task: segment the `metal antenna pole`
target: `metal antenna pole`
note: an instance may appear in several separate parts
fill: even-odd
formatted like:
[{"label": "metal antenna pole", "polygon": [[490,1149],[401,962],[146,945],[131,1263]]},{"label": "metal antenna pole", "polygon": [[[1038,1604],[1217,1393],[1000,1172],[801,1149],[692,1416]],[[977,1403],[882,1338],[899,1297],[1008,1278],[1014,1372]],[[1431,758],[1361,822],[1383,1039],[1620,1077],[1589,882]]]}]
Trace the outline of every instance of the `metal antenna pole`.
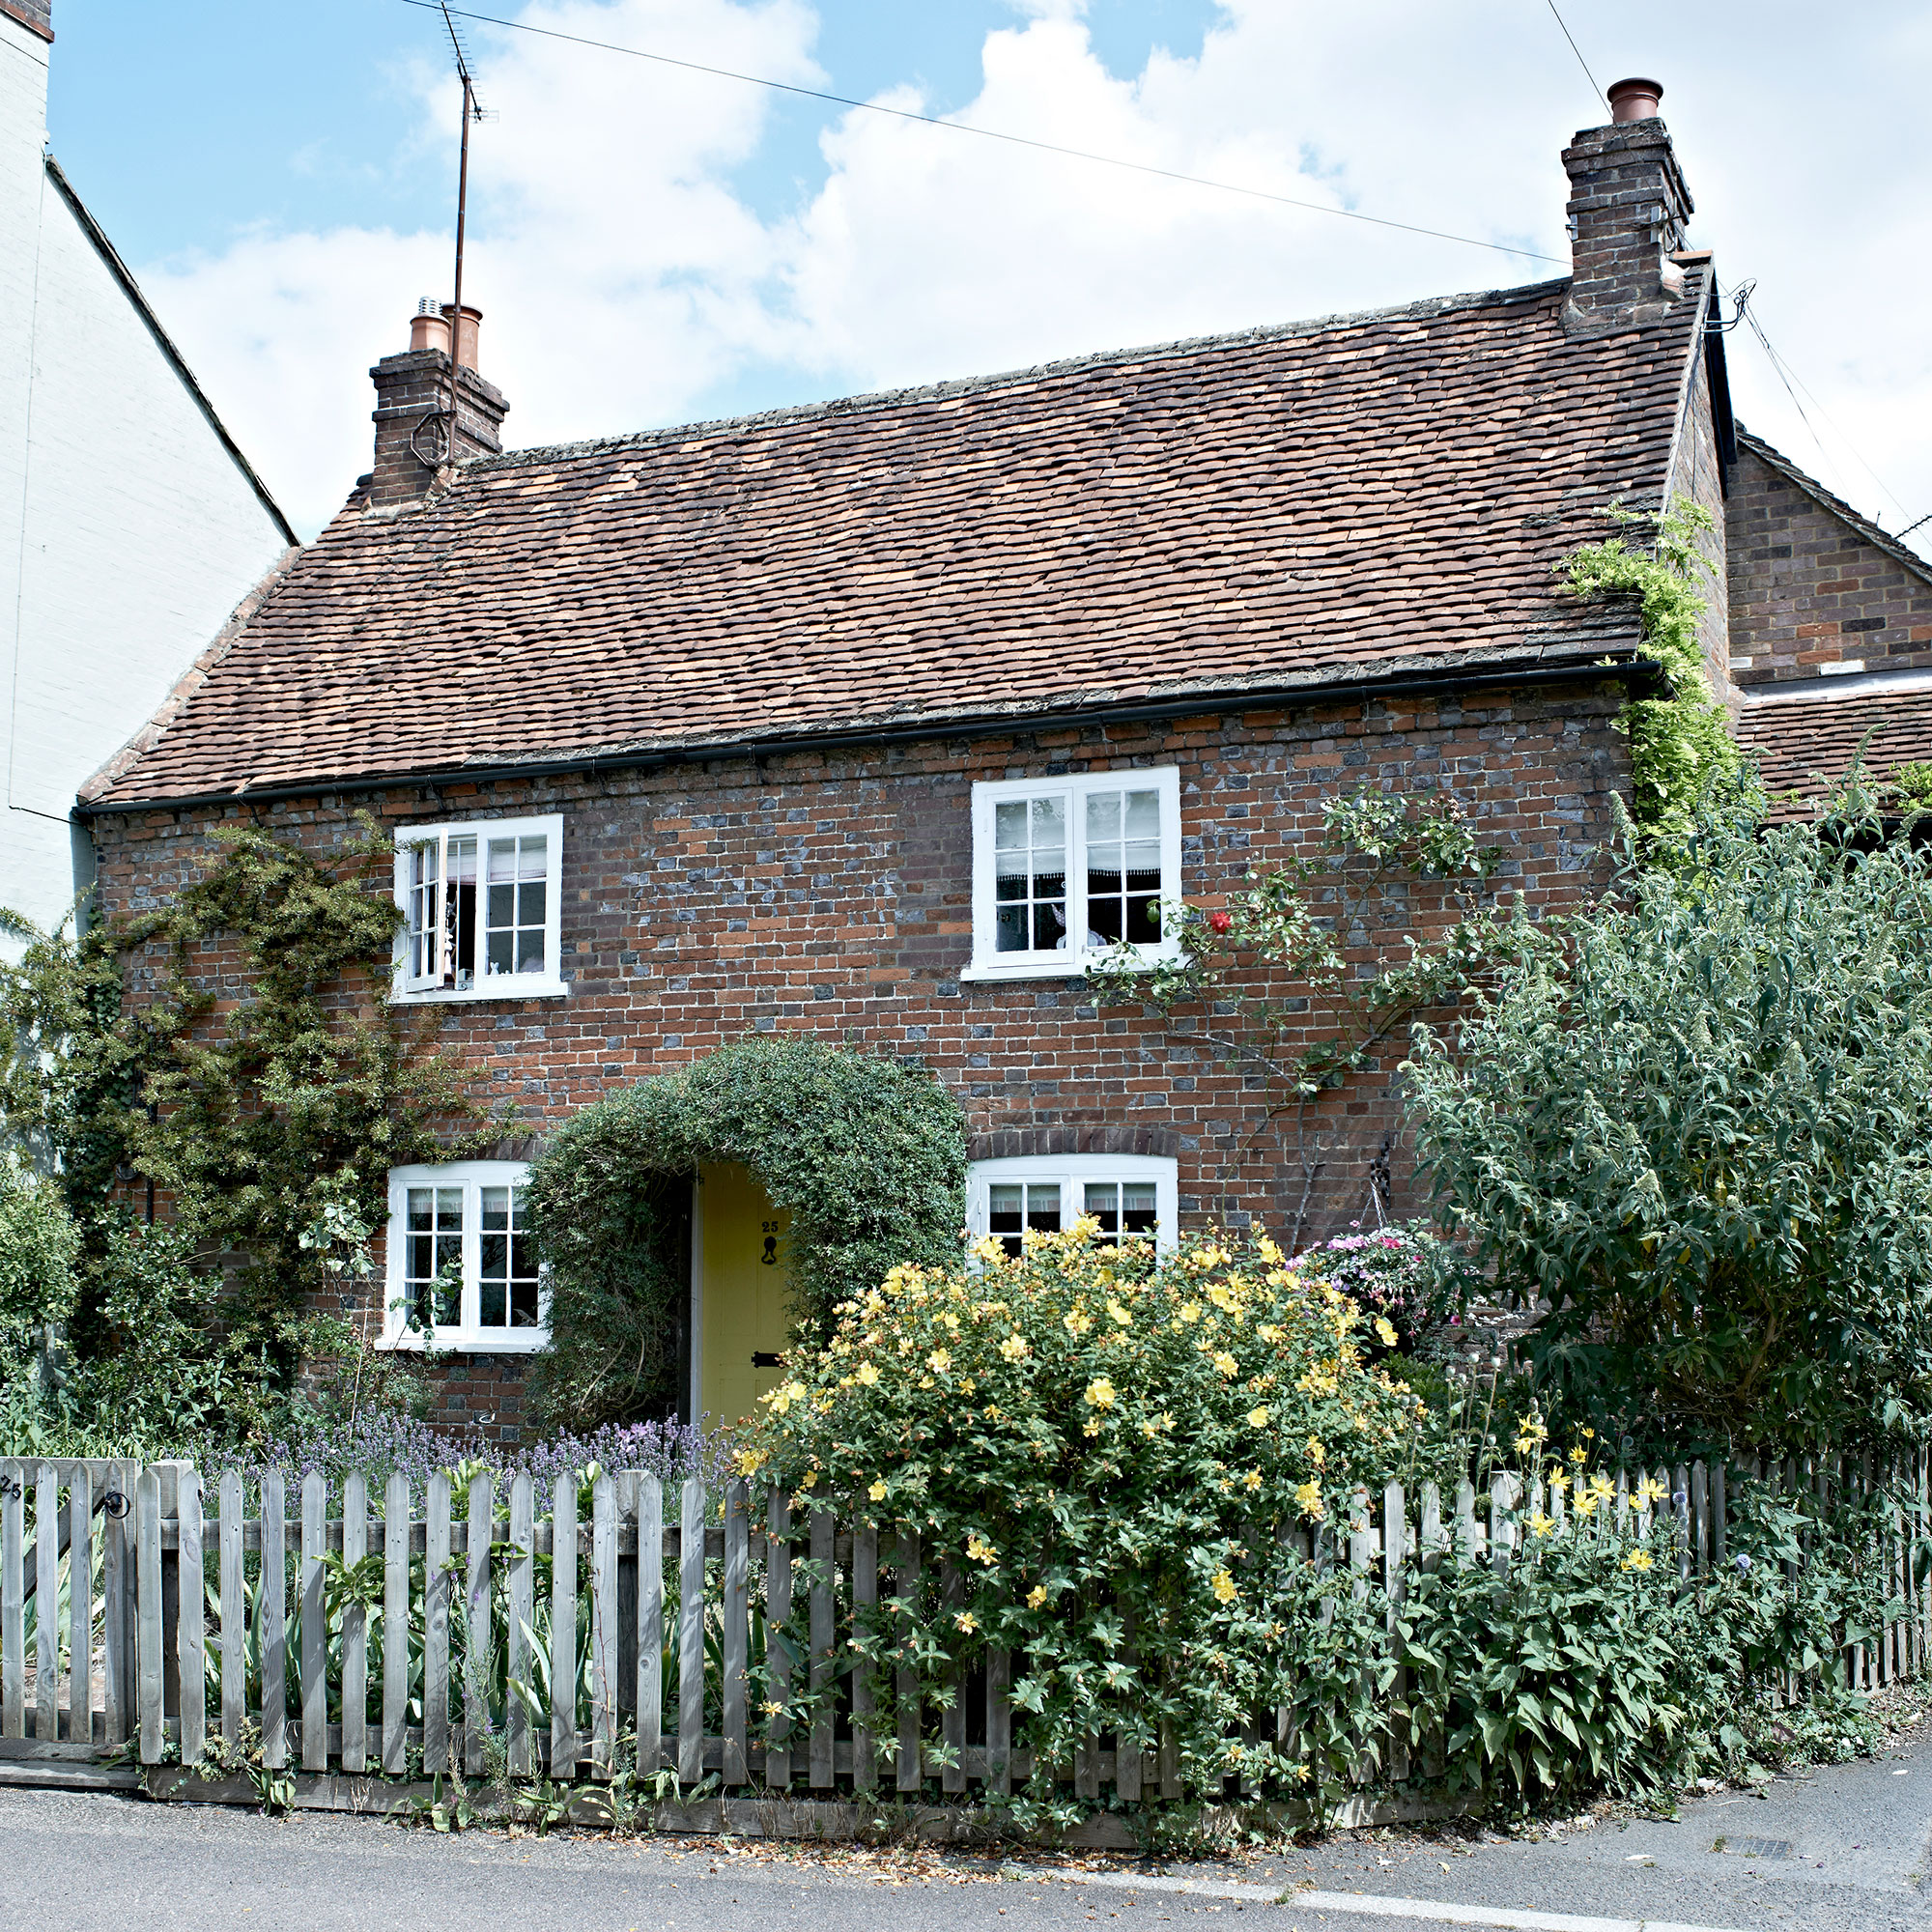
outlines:
[{"label": "metal antenna pole", "polygon": [[450,333],[450,393],[449,462],[455,461],[458,425],[458,370],[462,326],[465,234],[467,210],[467,182],[470,121],[473,107],[472,84],[466,66],[460,69],[463,85],[463,104],[459,173],[459,192],[456,221],[453,309]]}]

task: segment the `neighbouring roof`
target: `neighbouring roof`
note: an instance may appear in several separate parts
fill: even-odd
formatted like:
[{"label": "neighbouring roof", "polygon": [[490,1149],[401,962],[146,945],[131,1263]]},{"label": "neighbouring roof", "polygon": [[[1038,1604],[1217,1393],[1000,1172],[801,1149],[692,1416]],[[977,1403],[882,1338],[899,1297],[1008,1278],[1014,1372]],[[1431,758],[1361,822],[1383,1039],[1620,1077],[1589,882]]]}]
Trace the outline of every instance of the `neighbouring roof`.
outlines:
[{"label": "neighbouring roof", "polygon": [[1748,450],[1867,543],[1921,580],[1932,584],[1932,562],[1879,527],[1773,446],[1739,424],[1736,432],[1740,446]]},{"label": "neighbouring roof", "polygon": [[1809,802],[1833,789],[1844,779],[1862,747],[1863,768],[1873,780],[1886,780],[1902,764],[1932,760],[1932,676],[1922,672],[1843,680],[1850,690],[1812,687],[1805,698],[1776,697],[1747,701],[1736,723],[1740,745],[1756,753],[1774,819],[1809,816]]},{"label": "neighbouring roof", "polygon": [[1069,360],[1013,374],[466,463],[447,494],[393,514],[351,503],[196,670],[194,687],[83,795],[94,808],[700,751],[879,729],[1052,717],[1173,699],[1315,693],[1382,676],[1577,668],[1636,647],[1632,609],[1584,605],[1561,592],[1551,568],[1575,544],[1600,536],[1612,498],[1661,498],[1696,344],[1705,270],[1694,268],[1689,295],[1661,326],[1572,342],[1561,327],[1562,282]]}]

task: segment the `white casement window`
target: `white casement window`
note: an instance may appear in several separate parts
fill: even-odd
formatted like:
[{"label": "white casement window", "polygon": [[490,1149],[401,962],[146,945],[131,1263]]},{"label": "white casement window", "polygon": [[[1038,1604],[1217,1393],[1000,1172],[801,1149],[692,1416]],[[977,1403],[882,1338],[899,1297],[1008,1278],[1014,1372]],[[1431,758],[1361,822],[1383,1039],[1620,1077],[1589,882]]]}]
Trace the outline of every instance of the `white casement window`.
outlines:
[{"label": "white casement window", "polygon": [[526,1201],[526,1163],[486,1161],[395,1168],[390,1171],[385,1336],[387,1346],[457,1349],[476,1352],[511,1352],[537,1350],[548,1338],[544,1293]]},{"label": "white casement window", "polygon": [[1178,1211],[1178,1171],[1172,1157],[1075,1155],[996,1159],[973,1164],[968,1175],[968,1228],[973,1239],[994,1236],[1010,1255],[1019,1255],[1025,1231],[1059,1232],[1086,1214],[1098,1220],[1100,1242],[1118,1241],[1122,1235],[1152,1235],[1163,1253],[1175,1245]]},{"label": "white casement window", "polygon": [[397,945],[396,998],[407,1000],[488,999],[563,994],[568,990],[559,972],[561,814],[523,819],[473,821],[412,828],[398,832],[395,895],[407,920]]},{"label": "white casement window", "polygon": [[1052,780],[990,781],[974,785],[974,948],[967,979],[1044,977],[1073,973],[1125,942],[1147,960],[1177,954],[1179,946],[1162,935],[1162,902],[1179,897],[1179,791],[1177,768],[1099,773]]}]

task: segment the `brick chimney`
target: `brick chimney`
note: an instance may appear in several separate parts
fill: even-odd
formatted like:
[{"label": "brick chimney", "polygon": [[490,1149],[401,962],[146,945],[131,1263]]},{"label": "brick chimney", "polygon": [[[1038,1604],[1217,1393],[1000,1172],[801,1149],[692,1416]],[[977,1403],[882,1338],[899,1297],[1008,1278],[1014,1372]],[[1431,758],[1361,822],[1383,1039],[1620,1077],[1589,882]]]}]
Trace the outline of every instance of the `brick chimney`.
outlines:
[{"label": "brick chimney", "polygon": [[481,377],[476,367],[479,310],[465,305],[458,329],[458,365],[455,372],[456,422],[453,440],[449,424],[451,304],[437,305],[425,298],[412,322],[410,350],[383,358],[370,372],[377,390],[375,459],[370,476],[358,480],[372,508],[419,499],[462,459],[500,451],[499,430],[509,407],[502,393]]},{"label": "brick chimney", "polygon": [[45,42],[52,43],[54,36],[51,21],[51,0],[0,0],[0,11],[29,29]]},{"label": "brick chimney", "polygon": [[1660,318],[1684,292],[1684,272],[1669,257],[1684,245],[1685,224],[1694,209],[1658,108],[1662,89],[1654,81],[1629,78],[1608,89],[1613,118],[1609,126],[1580,130],[1562,156],[1573,188],[1567,208],[1573,242],[1573,278],[1564,312],[1565,331],[1574,337],[1637,327]]}]

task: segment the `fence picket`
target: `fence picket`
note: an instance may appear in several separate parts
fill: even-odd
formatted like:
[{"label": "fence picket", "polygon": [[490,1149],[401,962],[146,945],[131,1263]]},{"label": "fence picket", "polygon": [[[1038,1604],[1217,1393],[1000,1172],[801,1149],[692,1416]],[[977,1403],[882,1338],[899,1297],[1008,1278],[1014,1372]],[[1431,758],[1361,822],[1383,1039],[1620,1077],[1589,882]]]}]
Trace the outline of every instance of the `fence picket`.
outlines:
[{"label": "fence picket", "polygon": [[781,1492],[775,1489],[768,1499],[766,1557],[766,1664],[770,1698],[779,1708],[772,1718],[767,1741],[766,1781],[769,1788],[784,1788],[790,1783],[790,1754],[787,1745],[792,1722],[783,1708],[789,1701],[792,1678],[793,1655],[787,1629],[792,1601],[789,1504]]},{"label": "fence picket", "polygon": [[[341,1770],[355,1776],[365,1771],[367,1759],[367,1612],[357,1588],[351,1590],[343,1611],[341,1710]],[[367,1557],[368,1504],[366,1476],[354,1470],[344,1477],[342,1490],[343,1534],[342,1560],[346,1570],[353,1570]]]},{"label": "fence picket", "polygon": [[574,1778],[579,1762],[580,1743],[576,1720],[577,1684],[576,1648],[579,1540],[577,1481],[573,1473],[561,1473],[555,1478],[553,1498],[553,1582],[550,1676],[551,1735],[550,1744],[551,1776],[560,1779]]},{"label": "fence picket", "polygon": [[[897,1736],[896,1786],[902,1792],[918,1792],[922,1787],[920,1689],[917,1671],[901,1665],[895,1672],[895,1694],[898,1714]],[[902,1626],[899,1640],[903,1644],[909,1642],[917,1628],[921,1558],[920,1541],[915,1531],[901,1530],[898,1539],[896,1572],[898,1617]]]},{"label": "fence picket", "polygon": [[58,1613],[59,1544],[60,1522],[58,1470],[44,1461],[38,1467],[36,1485],[36,1588],[37,1609],[34,1737],[51,1741],[57,1733],[58,1666],[61,1631]]},{"label": "fence picket", "polygon": [[1475,1491],[1472,1483],[1465,1479],[1458,1485],[1455,1517],[1455,1547],[1460,1559],[1466,1564],[1476,1561],[1479,1548],[1479,1533],[1475,1514]]},{"label": "fence picket", "polygon": [[178,1534],[180,1595],[177,1660],[180,1693],[181,1749],[184,1764],[200,1761],[206,1747],[206,1688],[204,1516],[201,1479],[197,1469],[184,1465],[178,1479]]},{"label": "fence picket", "polygon": [[637,1702],[638,1763],[640,1775],[653,1776],[663,1767],[663,1666],[664,1659],[663,1499],[661,1479],[652,1473],[640,1476],[639,1487],[638,1691]]},{"label": "fence picket", "polygon": [[245,1571],[243,1524],[245,1502],[242,1473],[233,1466],[220,1473],[216,1495],[220,1647],[221,1736],[230,1747],[239,1747],[246,1721],[246,1684]]},{"label": "fence picket", "polygon": [[133,1634],[133,1596],[130,1535],[134,1471],[129,1463],[109,1464],[102,1500],[102,1617],[103,1741],[109,1747],[126,1744],[133,1724],[131,1687]]},{"label": "fence picket", "polygon": [[728,1789],[744,1785],[748,1778],[749,1580],[748,1490],[743,1480],[732,1480],[725,1492],[721,1704],[723,1737],[722,1780]]},{"label": "fence picket", "polygon": [[467,1772],[475,1776],[486,1769],[489,1721],[492,1549],[494,1532],[495,1484],[490,1473],[473,1475],[469,1490],[464,1687],[463,1753]]},{"label": "fence picket", "polygon": [[1002,1648],[987,1653],[986,1721],[987,1790],[1004,1798],[1011,1791],[1011,1704],[1010,1699],[1011,1653]]},{"label": "fence picket", "polygon": [[678,1777],[681,1784],[696,1784],[703,1777],[704,1655],[703,1651],[706,1500],[705,1485],[700,1477],[686,1477],[681,1493],[679,1540],[679,1715],[677,1738]]},{"label": "fence picket", "polygon": [[1512,1513],[1515,1505],[1517,1485],[1514,1478],[1506,1473],[1492,1476],[1490,1492],[1489,1555],[1491,1568],[1498,1577],[1506,1577],[1510,1570],[1515,1542]]},{"label": "fence picket", "polygon": [[[962,1761],[965,1745],[965,1715],[964,1689],[957,1655],[959,1633],[956,1622],[963,1606],[963,1578],[954,1553],[949,1549],[942,1554],[941,1573],[942,1634],[951,1658],[943,1678],[952,1694],[941,1715],[942,1737],[951,1760],[941,1769],[942,1789],[954,1793],[965,1791],[966,1781]],[[1097,1755],[1097,1741],[1090,1736],[1082,1757],[1084,1766]],[[1097,1777],[1092,1795],[1097,1796]]]},{"label": "fence picket", "polygon": [[422,1698],[424,1717],[424,1769],[432,1776],[450,1772],[449,1680],[449,1604],[453,1586],[451,1520],[452,1487],[448,1472],[437,1471],[428,1476],[425,1531],[426,1573],[424,1659]]},{"label": "fence picket", "polygon": [[161,1762],[165,1732],[162,1638],[160,1503],[160,1476],[153,1468],[142,1470],[135,1491],[136,1544],[137,1644],[139,1754],[142,1764]]},{"label": "fence picket", "polygon": [[287,1650],[286,1632],[287,1562],[285,1539],[286,1509],[283,1479],[278,1471],[264,1472],[259,1483],[261,1560],[257,1592],[256,1630],[262,1690],[263,1762],[268,1769],[282,1770],[287,1764]]},{"label": "fence picket", "polygon": [[70,1594],[68,1742],[87,1744],[93,1743],[92,1641],[92,1509],[90,1470],[83,1462],[73,1467],[70,1481]]},{"label": "fence picket", "polygon": [[[868,1662],[855,1655],[851,1682],[853,1785],[855,1792],[877,1787],[876,1741],[872,1721],[876,1705]],[[854,1635],[869,1628],[877,1601],[878,1548],[876,1524],[864,1515],[864,1504],[855,1504],[851,1578],[851,1595]]]},{"label": "fence picket", "polygon": [[0,1735],[15,1740],[25,1735],[24,1512],[24,1481],[0,1471]]},{"label": "fence picket", "polygon": [[298,1585],[300,1637],[301,1767],[306,1771],[327,1771],[327,1723],[326,1570],[324,1559],[327,1549],[327,1483],[323,1474],[313,1472],[304,1478],[301,1498],[301,1549]]},{"label": "fence picket", "polygon": [[383,1703],[382,1768],[388,1776],[402,1776],[406,1766],[410,1668],[409,1618],[411,1589],[412,1496],[409,1477],[398,1471],[387,1479],[384,1501],[384,1693]]},{"label": "fence picket", "polygon": [[615,1487],[609,1473],[599,1473],[592,1490],[591,1590],[589,1619],[592,1698],[591,1770],[594,1776],[607,1780],[611,1775],[617,1729],[617,1644],[618,1629]]},{"label": "fence picket", "polygon": [[505,1764],[511,1775],[527,1776],[534,1770],[528,1692],[531,1686],[530,1637],[534,1625],[534,1555],[535,1540],[534,1481],[526,1470],[512,1478],[509,1506],[508,1553],[506,1558]]},{"label": "fence picket", "polygon": [[810,1577],[809,1585],[808,1683],[814,1707],[809,1736],[809,1783],[817,1790],[834,1783],[834,1718],[829,1701],[834,1673],[835,1605],[833,1576],[836,1543],[835,1518],[830,1508],[818,1507],[811,1510],[810,1527]]}]

